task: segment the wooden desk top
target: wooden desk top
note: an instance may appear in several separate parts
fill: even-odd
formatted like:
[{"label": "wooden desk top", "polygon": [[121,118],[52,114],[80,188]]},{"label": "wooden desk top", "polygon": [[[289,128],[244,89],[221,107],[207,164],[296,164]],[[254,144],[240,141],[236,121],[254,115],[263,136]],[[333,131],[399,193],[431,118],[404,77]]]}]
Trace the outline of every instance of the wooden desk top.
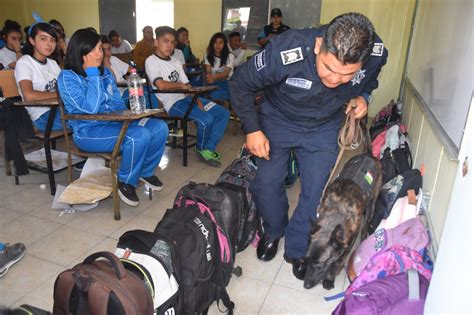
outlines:
[{"label": "wooden desk top", "polygon": [[151,92],[156,93],[187,93],[191,93],[193,94],[207,92],[215,90],[219,88],[218,86],[195,86],[185,89],[172,89],[158,90],[154,90]]},{"label": "wooden desk top", "polygon": [[13,103],[14,105],[19,106],[58,106],[59,104],[58,99],[56,98],[52,98],[50,99],[39,100],[31,101],[18,101]]}]

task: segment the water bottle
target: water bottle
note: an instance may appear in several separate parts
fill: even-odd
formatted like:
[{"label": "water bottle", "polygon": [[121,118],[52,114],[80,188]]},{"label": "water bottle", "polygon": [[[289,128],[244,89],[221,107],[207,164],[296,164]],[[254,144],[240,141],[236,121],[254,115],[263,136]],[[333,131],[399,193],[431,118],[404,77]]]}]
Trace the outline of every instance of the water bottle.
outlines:
[{"label": "water bottle", "polygon": [[131,73],[128,78],[127,82],[129,93],[129,98],[130,108],[132,112],[136,114],[144,111],[146,106],[145,101],[144,95],[143,84],[142,80],[138,74],[136,73],[136,69],[132,68]]}]

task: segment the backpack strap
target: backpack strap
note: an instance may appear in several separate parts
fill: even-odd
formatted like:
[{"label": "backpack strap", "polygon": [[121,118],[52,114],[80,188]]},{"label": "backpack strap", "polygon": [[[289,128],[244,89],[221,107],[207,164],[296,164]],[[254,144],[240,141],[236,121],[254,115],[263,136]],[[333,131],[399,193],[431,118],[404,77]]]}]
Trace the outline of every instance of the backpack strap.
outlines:
[{"label": "backpack strap", "polygon": [[409,269],[408,271],[407,269],[408,281],[408,300],[411,301],[416,301],[420,300],[420,285],[419,276],[417,271],[413,269]]},{"label": "backpack strap", "polygon": [[231,301],[227,291],[224,287],[222,294],[220,298],[221,299],[223,303],[227,308],[228,315],[233,315],[233,311],[235,307],[235,303]]},{"label": "backpack strap", "polygon": [[69,314],[69,302],[71,294],[75,284],[75,281],[73,277],[73,271],[71,269],[60,274],[55,284],[53,314]]}]

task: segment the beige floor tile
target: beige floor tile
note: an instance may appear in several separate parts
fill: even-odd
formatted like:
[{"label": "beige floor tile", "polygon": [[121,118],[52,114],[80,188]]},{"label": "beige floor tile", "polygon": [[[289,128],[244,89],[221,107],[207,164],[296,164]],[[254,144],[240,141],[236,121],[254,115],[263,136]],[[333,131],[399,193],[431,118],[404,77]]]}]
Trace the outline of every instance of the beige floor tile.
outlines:
[{"label": "beige floor tile", "polygon": [[55,274],[44,282],[38,287],[25,296],[16,301],[12,306],[17,307],[23,304],[28,304],[51,312],[53,308],[54,300],[53,298],[54,294],[54,285],[57,275]]},{"label": "beige floor tile", "polygon": [[152,232],[156,226],[158,222],[158,219],[148,216],[144,215],[140,215],[128,221],[125,225],[124,225],[110,235],[111,238],[118,240],[120,236],[126,232],[132,230],[139,229]]},{"label": "beige floor tile", "polygon": [[277,285],[303,291],[307,293],[314,294],[327,297],[342,292],[345,282],[345,272],[343,271],[336,277],[335,282],[334,288],[330,290],[327,290],[322,287],[322,283],[309,290],[303,287],[303,282],[295,277],[292,272],[292,265],[285,262],[280,270],[276,278],[274,283]]},{"label": "beige floor tile", "polygon": [[166,210],[173,207],[173,205],[176,193],[178,189],[174,189],[176,190],[170,192],[166,194],[163,194],[154,199],[154,201],[150,207],[146,210],[143,213],[143,215],[149,216],[154,218],[157,219],[157,223],[162,218]]},{"label": "beige floor tile", "polygon": [[320,296],[276,285],[273,285],[259,313],[260,315],[279,314],[296,314],[301,315],[305,314],[318,315],[326,315],[331,313],[337,305],[338,301],[327,302]]},{"label": "beige floor tile", "polygon": [[29,254],[65,267],[73,261],[73,260],[92,248],[105,238],[102,236],[91,233],[83,231],[69,226],[64,226],[31,245],[28,249]]},{"label": "beige floor tile", "polygon": [[18,217],[22,215],[22,213],[14,211],[0,207],[0,227],[8,224],[12,222],[11,221]]},{"label": "beige floor tile", "polygon": [[236,260],[236,264],[242,268],[244,276],[269,283],[273,283],[283,262],[283,242],[280,242],[278,251],[274,259],[268,262],[265,262],[258,259],[256,255],[256,249],[250,244],[244,251],[237,254]]},{"label": "beige floor tile", "polygon": [[[227,288],[228,293],[232,301],[235,303],[234,314],[238,315],[241,314],[249,315],[253,314],[257,314],[266,296],[270,290],[271,286],[270,284],[250,278],[244,276],[237,278],[233,276]],[[213,303],[209,310],[209,314],[214,315],[222,314],[218,308],[217,303]],[[221,301],[219,306],[222,311],[225,307]]]},{"label": "beige floor tile", "polygon": [[68,266],[68,268],[71,268],[79,263],[81,263],[90,255],[97,252],[103,251],[114,252],[117,244],[117,240],[107,237],[100,242],[95,246],[72,261]]},{"label": "beige floor tile", "polygon": [[23,242],[27,247],[27,251],[29,245],[51,233],[58,229],[61,225],[50,221],[28,215],[23,215],[13,220],[7,225],[0,228],[0,241],[12,243]]},{"label": "beige floor tile", "polygon": [[39,186],[36,188],[23,190],[17,193],[12,194],[3,198],[2,207],[12,210],[20,212],[27,213],[37,208],[47,204],[51,204],[53,200],[53,197],[48,189],[40,189]]},{"label": "beige floor tile", "polygon": [[24,296],[30,293],[48,279],[55,276],[62,270],[61,266],[40,259],[27,254],[23,259],[14,265],[0,281],[0,305],[10,305]]},{"label": "beige floor tile", "polygon": [[74,214],[72,213],[62,213],[62,210],[57,209],[53,209],[51,208],[52,204],[48,203],[44,205],[33,209],[29,214],[29,215],[41,218],[58,223],[63,224],[65,224],[70,221],[74,218]]}]

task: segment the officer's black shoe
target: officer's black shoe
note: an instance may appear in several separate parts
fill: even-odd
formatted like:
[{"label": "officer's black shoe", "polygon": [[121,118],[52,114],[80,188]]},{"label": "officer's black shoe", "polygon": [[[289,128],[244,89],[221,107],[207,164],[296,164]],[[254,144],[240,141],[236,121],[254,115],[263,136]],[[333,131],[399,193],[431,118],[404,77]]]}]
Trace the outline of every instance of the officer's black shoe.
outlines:
[{"label": "officer's black shoe", "polygon": [[284,256],[285,261],[291,264],[292,264],[292,271],[295,277],[300,280],[304,280],[305,275],[307,270],[307,260],[304,258],[290,258],[285,255]]},{"label": "officer's black shoe", "polygon": [[257,251],[257,255],[258,259],[265,261],[269,261],[273,259],[275,256],[277,252],[280,238],[273,239],[269,239],[266,235],[262,235],[258,243]]}]

